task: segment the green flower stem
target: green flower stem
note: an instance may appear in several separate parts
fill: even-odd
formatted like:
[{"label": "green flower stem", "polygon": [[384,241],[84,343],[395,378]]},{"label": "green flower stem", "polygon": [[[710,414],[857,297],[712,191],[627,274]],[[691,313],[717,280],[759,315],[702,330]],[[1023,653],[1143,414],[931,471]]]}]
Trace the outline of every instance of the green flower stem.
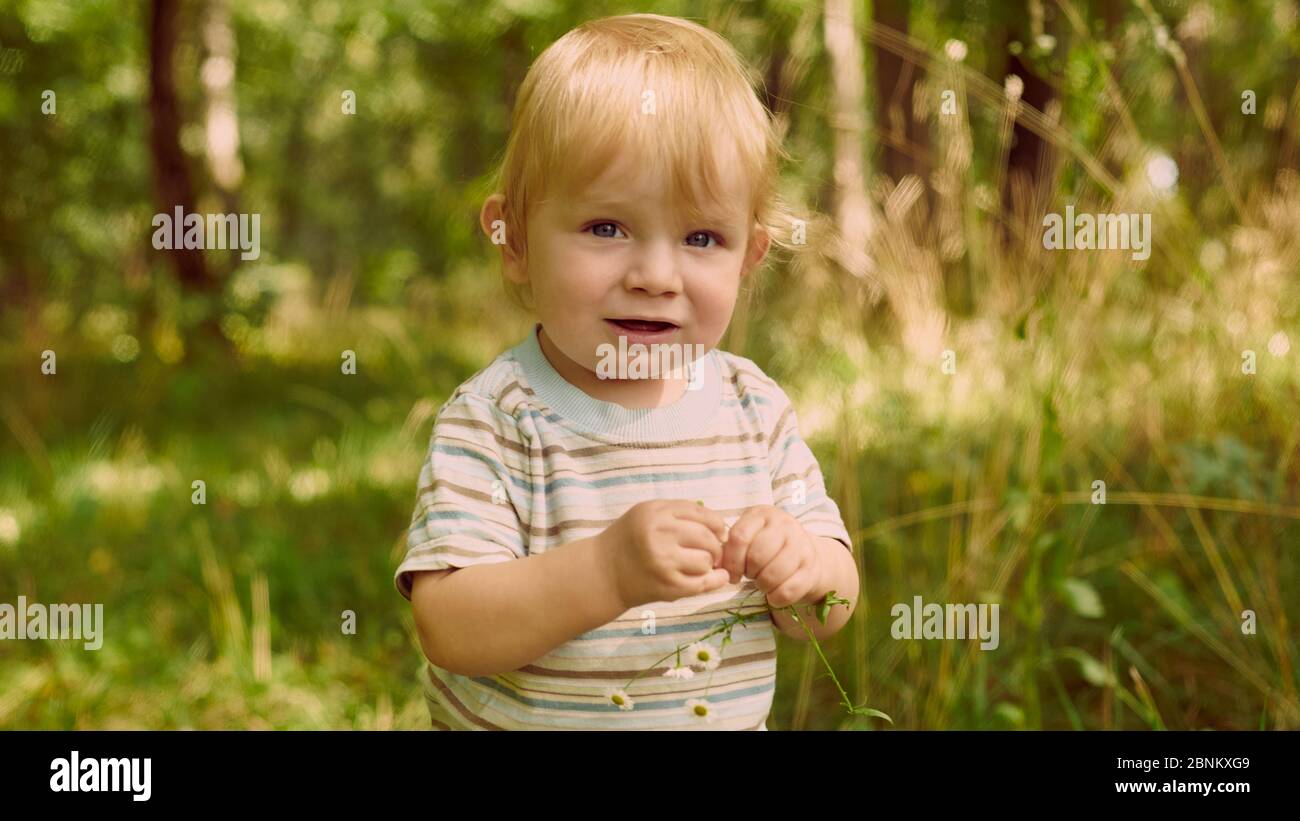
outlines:
[{"label": "green flower stem", "polygon": [[[719,626],[702,636],[687,644],[680,645],[673,651],[656,661],[646,670],[640,672],[626,683],[623,689],[627,691],[635,681],[649,672],[656,669],[667,659],[676,657],[679,666],[681,652],[692,644],[704,641],[720,632],[727,632],[722,645],[730,642],[731,636],[731,631],[736,625],[756,620],[758,616],[746,615],[737,610],[725,611],[732,614],[732,617],[724,618]],[[753,592],[741,603],[740,608],[745,607],[753,596]]]},{"label": "green flower stem", "polygon": [[[820,643],[807,623],[799,615],[794,604],[783,608],[805,631],[814,649],[829,673],[831,679],[840,693],[844,707],[850,715],[862,715],[882,718],[892,724],[892,719],[883,712],[862,706],[855,706],[839,681],[832,666],[822,650]],[[824,625],[831,607],[836,604],[848,605],[848,601],[837,596],[834,590],[826,594],[818,605],[817,616]]]},{"label": "green flower stem", "polygon": [[[892,724],[892,719],[883,712],[866,707],[853,705],[847,693],[841,684],[811,628],[799,615],[794,604],[781,608],[789,613],[793,620],[803,628],[841,696],[843,705],[849,714],[881,718]],[[679,667],[681,652],[692,644],[705,641],[716,634],[726,632],[719,653],[731,640],[731,633],[735,626],[755,620],[756,616],[743,614],[739,609],[725,611],[731,615],[722,620],[719,626],[689,644],[681,645],[629,680],[623,689],[626,693],[637,680],[669,659],[675,657]],[[832,607],[836,605],[849,606],[849,601],[836,595],[836,591],[829,591],[817,605],[816,615],[824,625]],[[754,594],[762,592],[755,590],[741,603],[740,608],[746,607]]]},{"label": "green flower stem", "polygon": [[783,608],[805,631],[814,649],[826,668],[833,682],[839,691],[844,705],[851,715],[854,711],[854,707],[847,694],[836,676],[832,666],[823,651],[811,628],[800,618],[794,605]]}]

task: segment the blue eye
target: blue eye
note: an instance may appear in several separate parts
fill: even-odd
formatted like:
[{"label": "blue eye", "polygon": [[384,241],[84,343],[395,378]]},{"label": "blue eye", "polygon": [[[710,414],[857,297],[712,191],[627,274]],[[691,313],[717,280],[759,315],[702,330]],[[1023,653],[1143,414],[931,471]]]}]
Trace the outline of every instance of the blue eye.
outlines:
[{"label": "blue eye", "polygon": [[[694,247],[707,248],[712,247],[707,244],[707,240],[712,240],[717,244],[721,244],[717,236],[711,232],[703,231],[697,231],[688,236],[687,240],[687,244]],[[702,245],[691,243],[691,239],[696,237],[704,237],[706,241],[706,244]]]},{"label": "blue eye", "polygon": [[617,234],[601,233],[600,229],[607,227],[611,228],[616,232],[621,232],[617,225],[611,222],[602,222],[590,226],[585,230],[590,230],[594,236],[605,238],[617,238]]}]

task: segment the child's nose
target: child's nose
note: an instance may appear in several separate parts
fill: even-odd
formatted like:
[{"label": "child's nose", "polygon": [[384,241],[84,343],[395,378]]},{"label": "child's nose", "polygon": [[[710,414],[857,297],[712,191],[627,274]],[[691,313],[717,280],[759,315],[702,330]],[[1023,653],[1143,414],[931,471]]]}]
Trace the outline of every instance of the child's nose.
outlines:
[{"label": "child's nose", "polygon": [[681,285],[673,249],[663,242],[648,243],[643,250],[633,261],[626,278],[629,289],[640,289],[657,296],[666,292],[680,292]]}]

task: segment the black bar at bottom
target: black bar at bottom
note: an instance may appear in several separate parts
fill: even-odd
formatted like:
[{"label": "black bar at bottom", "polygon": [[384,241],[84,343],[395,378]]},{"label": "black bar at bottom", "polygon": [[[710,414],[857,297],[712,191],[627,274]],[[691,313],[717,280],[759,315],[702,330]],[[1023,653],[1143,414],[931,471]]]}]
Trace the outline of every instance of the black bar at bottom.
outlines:
[{"label": "black bar at bottom", "polygon": [[846,797],[866,812],[876,800],[918,800],[927,809],[948,805],[995,809],[1043,799],[1045,809],[1093,805],[1198,801],[1205,807],[1225,808],[1295,796],[1300,735],[1293,732],[1038,732],[640,733],[246,732],[50,732],[0,732],[0,781],[8,807],[14,799],[50,807],[116,805],[119,809],[244,807],[281,804],[339,810],[342,800],[383,811],[399,806],[451,810],[465,803],[492,813],[512,806],[540,808],[557,801],[592,812],[627,812],[629,798],[662,808],[714,801],[718,811],[756,799],[798,800],[806,809],[843,810]]}]

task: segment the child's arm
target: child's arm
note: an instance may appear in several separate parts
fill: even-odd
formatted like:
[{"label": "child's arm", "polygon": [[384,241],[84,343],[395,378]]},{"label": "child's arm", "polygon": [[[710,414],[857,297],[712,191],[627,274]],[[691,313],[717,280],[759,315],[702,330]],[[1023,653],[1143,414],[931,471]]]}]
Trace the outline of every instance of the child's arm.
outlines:
[{"label": "child's arm", "polygon": [[851,540],[836,503],[828,494],[817,460],[799,432],[798,415],[785,390],[768,378],[762,385],[768,389],[770,400],[769,419],[776,420],[768,438],[773,497],[772,506],[795,520],[800,543],[810,543],[819,571],[810,584],[805,579],[793,585],[798,591],[780,591],[776,602],[769,596],[774,626],[790,637],[806,642],[808,635],[782,608],[786,604],[811,605],[819,603],[827,592],[834,591],[838,597],[849,600],[849,604],[832,606],[824,626],[815,616],[816,606],[798,606],[797,611],[819,641],[834,635],[849,621],[859,597],[860,579]]},{"label": "child's arm", "polygon": [[721,515],[689,500],[650,500],[634,505],[600,534],[515,560],[418,573],[413,583],[411,599],[422,646],[431,663],[456,673],[472,676],[493,675],[523,667],[579,635],[606,624],[634,606],[712,592],[728,584],[728,571],[719,567],[726,524]]},{"label": "child's arm", "polygon": [[411,597],[416,626],[425,655],[439,667],[464,676],[487,676],[520,668],[579,635],[610,622],[625,611],[607,560],[612,552],[602,544],[606,531],[593,537],[577,540],[540,554],[509,561],[413,574]]}]

